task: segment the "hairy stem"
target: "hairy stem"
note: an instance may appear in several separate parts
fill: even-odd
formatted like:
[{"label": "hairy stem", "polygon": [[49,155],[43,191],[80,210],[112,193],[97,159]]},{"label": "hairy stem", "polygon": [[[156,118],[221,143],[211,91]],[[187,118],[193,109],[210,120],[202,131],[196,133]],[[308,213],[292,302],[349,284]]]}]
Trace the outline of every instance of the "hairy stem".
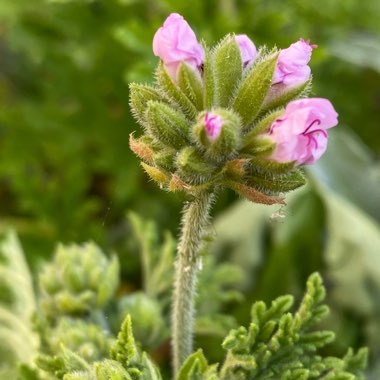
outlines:
[{"label": "hairy stem", "polygon": [[213,195],[209,193],[198,193],[193,200],[187,203],[184,208],[182,222],[181,234],[177,250],[177,259],[175,265],[175,280],[173,297],[172,320],[172,340],[173,360],[174,376],[176,378],[181,365],[192,352],[193,334],[194,300],[196,291],[197,275],[200,265],[199,254],[206,228],[207,230],[210,207]]}]

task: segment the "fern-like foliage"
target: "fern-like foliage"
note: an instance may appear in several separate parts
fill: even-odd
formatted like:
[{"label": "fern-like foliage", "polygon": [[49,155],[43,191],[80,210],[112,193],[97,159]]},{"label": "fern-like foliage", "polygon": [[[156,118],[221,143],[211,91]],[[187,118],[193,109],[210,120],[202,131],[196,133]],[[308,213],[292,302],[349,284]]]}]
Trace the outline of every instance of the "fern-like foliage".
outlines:
[{"label": "fern-like foliage", "polygon": [[194,380],[243,380],[247,379],[258,380],[270,379],[287,380],[305,380],[312,379],[335,380],[355,380],[364,379],[363,374],[367,359],[367,349],[360,349],[355,355],[351,348],[343,358],[329,357],[323,357],[317,354],[317,350],[336,339],[333,332],[316,330],[316,324],[328,314],[328,307],[322,303],[325,296],[325,289],[319,274],[313,273],[307,281],[307,291],[295,314],[289,311],[293,304],[293,296],[282,296],[273,301],[270,306],[260,301],[255,303],[252,308],[250,326],[232,330],[224,340],[223,347],[227,352],[226,358],[217,373],[214,367],[208,366],[206,360],[201,352],[197,352],[190,357],[182,368],[181,379]]},{"label": "fern-like foliage", "polygon": [[37,352],[37,335],[32,331],[31,316],[35,309],[36,300],[34,295],[32,277],[24,257],[23,251],[16,235],[14,232],[8,232],[2,240],[0,244],[0,379],[12,379],[16,377],[17,362],[22,361],[29,362]]}]

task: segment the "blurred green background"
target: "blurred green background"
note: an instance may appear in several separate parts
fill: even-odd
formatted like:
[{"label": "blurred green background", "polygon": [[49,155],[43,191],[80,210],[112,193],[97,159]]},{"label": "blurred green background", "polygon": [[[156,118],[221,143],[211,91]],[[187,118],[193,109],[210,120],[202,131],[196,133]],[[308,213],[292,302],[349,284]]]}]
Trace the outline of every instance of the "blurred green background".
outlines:
[{"label": "blurred green background", "polygon": [[[371,349],[370,377],[379,378],[380,336],[380,2],[373,0],[265,0],[194,0],[190,2],[173,0],[1,0],[0,9],[0,232],[13,227],[22,239],[30,266],[36,270],[42,261],[50,257],[57,242],[80,242],[93,240],[108,252],[116,251],[121,259],[123,279],[132,288],[140,288],[139,262],[130,237],[131,227],[125,216],[129,209],[154,220],[164,229],[177,233],[183,197],[162,192],[148,181],[128,146],[129,134],[138,129],[130,114],[128,103],[128,82],[153,82],[152,72],[157,62],[151,50],[152,36],[170,12],[178,12],[186,18],[199,37],[211,45],[230,32],[248,34],[258,47],[263,44],[284,48],[301,37],[320,45],[313,53],[311,64],[314,79],[312,96],[330,98],[340,116],[340,125],[331,134],[328,152],[318,164],[307,170],[310,179],[308,187],[291,195],[286,209],[266,208],[240,202],[233,193],[223,192],[214,208],[216,241],[211,250],[218,260],[229,260],[244,268],[244,281],[241,288],[246,298],[244,302],[228,305],[228,313],[233,313],[240,322],[247,322],[250,304],[257,299],[267,300],[284,293],[301,294],[305,279],[312,271],[319,270],[325,278],[332,312],[328,327],[337,331],[339,339],[330,352],[341,353],[346,346],[368,345]],[[209,341],[200,335],[199,344],[206,345]]]}]

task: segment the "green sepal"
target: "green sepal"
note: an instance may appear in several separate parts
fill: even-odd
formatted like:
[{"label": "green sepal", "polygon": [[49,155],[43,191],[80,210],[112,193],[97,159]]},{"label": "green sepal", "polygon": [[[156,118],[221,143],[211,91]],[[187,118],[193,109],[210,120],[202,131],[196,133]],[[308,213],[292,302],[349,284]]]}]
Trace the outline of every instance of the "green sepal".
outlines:
[{"label": "green sepal", "polygon": [[172,171],[174,168],[174,158],[176,154],[176,150],[171,149],[169,148],[165,148],[154,154],[153,160],[154,164],[166,170]]},{"label": "green sepal", "polygon": [[204,46],[205,54],[205,59],[203,68],[204,74],[203,73],[204,85],[204,107],[206,110],[210,110],[214,104],[218,104],[218,100],[216,97],[216,89],[215,74],[214,57],[213,53],[208,49]]},{"label": "green sepal", "polygon": [[200,349],[188,357],[182,366],[180,370],[178,375],[177,380],[203,380],[204,378],[203,374],[207,371],[208,365],[207,361],[201,349]]},{"label": "green sepal", "polygon": [[145,120],[145,112],[147,108],[148,101],[162,101],[162,96],[157,89],[153,87],[148,85],[144,85],[133,83],[129,84],[130,95],[129,93],[130,99],[130,105],[133,115],[136,119],[140,123],[144,124]]},{"label": "green sepal", "polygon": [[214,69],[216,85],[216,98],[218,101],[217,105],[221,107],[226,107],[229,105],[230,99],[242,77],[243,65],[239,46],[236,42],[234,36],[227,35],[216,48],[214,52],[214,63],[215,67]]},{"label": "green sepal", "polygon": [[280,107],[284,107],[291,101],[301,98],[306,97],[309,92],[311,88],[311,79],[307,81],[298,85],[290,87],[283,84],[278,84],[271,86],[270,90],[266,99],[265,100],[260,113],[263,114],[269,111]]},{"label": "green sepal", "polygon": [[285,162],[278,162],[273,160],[269,160],[264,158],[256,157],[254,157],[249,160],[252,168],[256,169],[270,172],[276,174],[283,174],[287,173],[295,168],[295,161]]},{"label": "green sepal", "polygon": [[182,62],[179,66],[177,74],[178,84],[183,93],[190,99],[198,111],[201,111],[203,108],[203,85],[201,77],[199,71],[191,67],[187,63]]},{"label": "green sepal", "polygon": [[261,171],[252,172],[246,176],[247,184],[267,194],[277,194],[286,192],[294,190],[302,186],[306,183],[306,180],[302,173],[298,170],[295,170],[290,173],[283,175],[275,176],[269,172],[259,172]]},{"label": "green sepal", "polygon": [[252,145],[251,142],[255,137],[261,134],[268,132],[271,126],[275,121],[278,118],[284,113],[283,109],[276,111],[268,114],[257,122],[254,125],[244,136],[242,140],[242,142],[243,150],[248,149]]},{"label": "green sepal", "polygon": [[232,112],[224,109],[217,109],[212,111],[213,114],[220,116],[223,122],[220,134],[214,141],[210,139],[205,128],[205,118],[206,112],[201,113],[199,117],[198,122],[192,129],[192,136],[193,140],[200,148],[204,152],[206,156],[213,160],[220,162],[221,161],[225,161],[236,152],[240,145],[240,138],[241,122],[239,117]]},{"label": "green sepal", "polygon": [[194,119],[197,113],[196,109],[192,102],[178,86],[173,81],[166,71],[164,66],[161,61],[157,68],[156,72],[156,76],[158,84],[167,97],[172,103],[180,108],[184,114],[190,118],[190,121]]},{"label": "green sepal", "polygon": [[255,118],[259,113],[263,103],[267,95],[271,85],[273,76],[277,61],[278,53],[271,53],[255,64],[251,70],[243,80],[231,104],[233,109],[240,115],[244,126],[246,126],[253,122]]},{"label": "green sepal", "polygon": [[266,157],[270,155],[274,150],[276,146],[276,144],[273,139],[268,136],[261,135],[251,139],[249,145],[245,147],[240,151],[243,155],[244,156],[248,154],[249,158],[260,156],[261,157]]},{"label": "green sepal", "polygon": [[187,136],[190,127],[185,117],[180,113],[164,103],[153,101],[148,102],[148,107],[146,111],[146,119],[147,123],[146,127],[149,133],[156,139],[164,144],[177,149],[181,148],[188,143]]},{"label": "green sepal", "polygon": [[203,183],[212,177],[217,168],[216,165],[204,159],[198,151],[192,147],[184,147],[179,153],[176,160],[176,165],[179,170],[181,177],[187,182],[191,184],[198,184]]}]

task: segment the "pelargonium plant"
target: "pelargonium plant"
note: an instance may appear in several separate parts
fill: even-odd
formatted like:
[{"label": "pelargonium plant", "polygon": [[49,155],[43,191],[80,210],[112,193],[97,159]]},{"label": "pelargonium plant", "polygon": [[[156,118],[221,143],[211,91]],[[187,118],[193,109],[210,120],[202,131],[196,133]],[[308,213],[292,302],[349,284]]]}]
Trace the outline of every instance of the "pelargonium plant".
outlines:
[{"label": "pelargonium plant", "polygon": [[181,232],[178,246],[172,312],[172,344],[174,372],[178,373],[182,364],[193,351],[192,335],[197,274],[201,267],[200,249],[208,227],[211,204],[221,189],[228,188],[253,202],[270,205],[285,203],[285,194],[305,184],[302,166],[315,163],[327,151],[328,129],[338,125],[337,113],[328,99],[308,97],[311,85],[311,71],[308,65],[316,45],[302,39],[281,50],[262,47],[258,49],[247,35],[227,35],[217,46],[210,48],[199,42],[193,30],[180,14],[171,14],[157,31],[153,40],[153,51],[160,59],[155,75],[156,85],[130,84],[130,102],[133,114],[144,130],[144,134],[137,138],[131,135],[130,146],[134,153],[141,158],[144,170],[162,189],[186,193]]}]

